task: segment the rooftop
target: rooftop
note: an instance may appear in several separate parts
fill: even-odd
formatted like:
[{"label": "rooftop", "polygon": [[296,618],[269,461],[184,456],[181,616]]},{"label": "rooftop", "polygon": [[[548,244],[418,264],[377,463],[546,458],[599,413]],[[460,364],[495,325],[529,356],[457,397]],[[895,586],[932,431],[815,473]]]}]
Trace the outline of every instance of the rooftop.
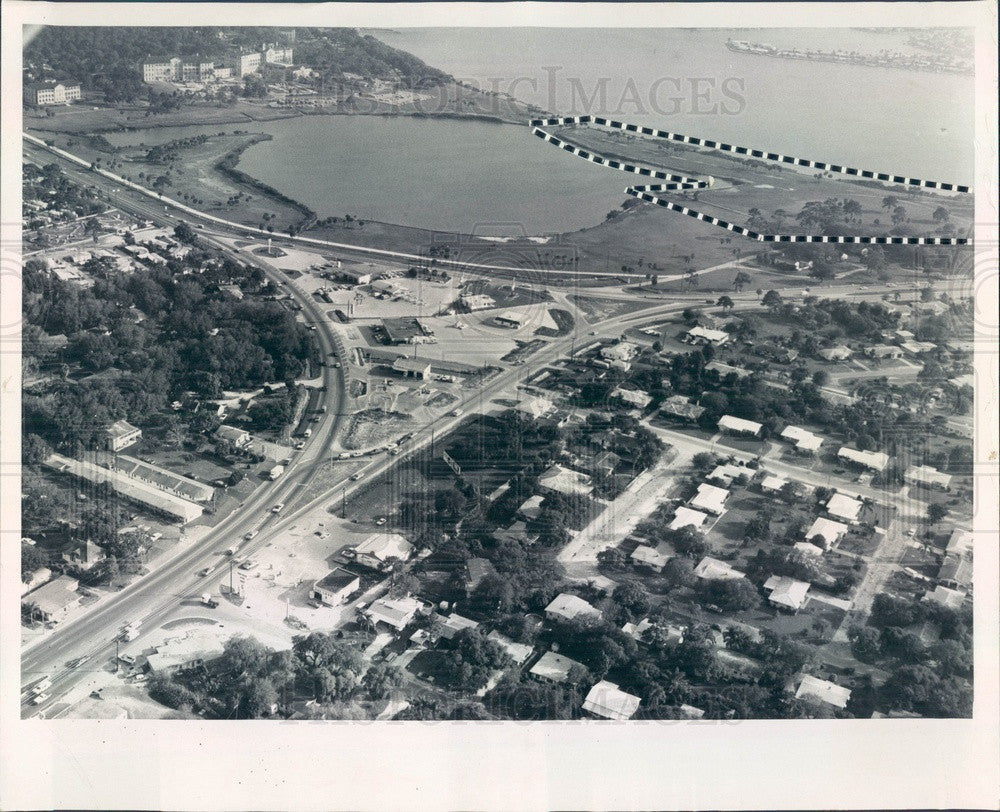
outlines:
[{"label": "rooftop", "polygon": [[109,436],[115,439],[127,436],[139,430],[138,428],[132,425],[125,420],[121,419],[116,421],[106,428],[105,431]]},{"label": "rooftop", "polygon": [[935,468],[930,466],[922,465],[920,466],[912,466],[906,471],[905,478],[913,482],[926,485],[934,485],[946,488],[950,486],[952,476],[939,471]]},{"label": "rooftop", "polygon": [[835,683],[808,675],[804,675],[796,692],[796,698],[809,698],[818,700],[842,709],[846,707],[851,694],[851,690]]},{"label": "rooftop", "polygon": [[669,526],[669,529],[676,530],[686,527],[691,527],[697,530],[701,529],[708,517],[706,513],[683,506],[679,506],[676,510],[674,517]]},{"label": "rooftop", "polygon": [[829,519],[824,517],[817,517],[805,535],[806,542],[820,536],[827,542],[826,547],[833,546],[848,529],[847,525]]},{"label": "rooftop", "polygon": [[799,450],[812,451],[817,451],[821,446],[824,439],[820,436],[800,427],[790,425],[783,430],[780,436],[784,439],[788,440],[794,443]]},{"label": "rooftop", "polygon": [[735,569],[729,564],[714,558],[706,556],[699,563],[694,571],[694,575],[698,578],[706,580],[733,580],[745,577],[744,573]]},{"label": "rooftop", "polygon": [[851,522],[856,521],[864,504],[860,501],[841,493],[835,493],[829,499],[826,506],[829,513],[834,516],[846,519]]},{"label": "rooftop", "polygon": [[575,666],[585,670],[581,663],[551,651],[547,651],[529,670],[530,674],[556,682],[565,682],[568,678],[571,669]]},{"label": "rooftop", "polygon": [[772,575],[763,585],[764,589],[770,591],[769,601],[774,604],[786,607],[795,611],[802,607],[806,601],[810,583],[783,576]]},{"label": "rooftop", "polygon": [[760,423],[744,419],[729,415],[724,415],[719,419],[718,424],[720,429],[743,433],[756,434],[760,433],[763,427]]},{"label": "rooftop", "polygon": [[55,614],[62,611],[80,600],[82,596],[77,592],[78,580],[62,575],[57,578],[39,587],[22,598],[22,603],[26,604],[33,603],[42,612],[46,614]]},{"label": "rooftop", "polygon": [[408,558],[413,553],[413,545],[403,536],[393,533],[373,533],[356,547],[356,556],[370,556],[382,562],[394,557],[404,559]]},{"label": "rooftop", "polygon": [[710,513],[718,515],[725,511],[725,502],[729,494],[728,490],[704,483],[698,485],[698,490],[694,497],[689,500],[689,505],[695,508],[702,508]]},{"label": "rooftop", "polygon": [[540,487],[561,493],[568,496],[578,495],[583,496],[589,494],[593,488],[590,478],[586,475],[563,467],[559,465],[553,465],[540,476],[538,482]]},{"label": "rooftop", "polygon": [[881,471],[885,469],[889,461],[888,455],[882,452],[864,451],[854,449],[844,446],[839,449],[838,456],[877,471]]},{"label": "rooftop", "polygon": [[358,576],[339,568],[333,570],[322,579],[316,582],[316,587],[333,591],[339,591],[348,587],[359,580]]},{"label": "rooftop", "polygon": [[154,654],[148,655],[147,660],[151,671],[155,672],[177,668],[200,662],[208,661],[219,657],[223,652],[223,647],[215,635],[207,633],[193,633],[185,637],[167,641],[164,645],[158,647]]},{"label": "rooftop", "polygon": [[603,718],[621,721],[629,720],[635,713],[641,701],[639,697],[627,693],[620,690],[617,684],[602,680],[591,688],[582,706],[584,710]]},{"label": "rooftop", "polygon": [[545,609],[546,614],[554,615],[566,619],[574,619],[582,617],[601,617],[601,612],[586,601],[579,597],[570,593],[560,593]]}]

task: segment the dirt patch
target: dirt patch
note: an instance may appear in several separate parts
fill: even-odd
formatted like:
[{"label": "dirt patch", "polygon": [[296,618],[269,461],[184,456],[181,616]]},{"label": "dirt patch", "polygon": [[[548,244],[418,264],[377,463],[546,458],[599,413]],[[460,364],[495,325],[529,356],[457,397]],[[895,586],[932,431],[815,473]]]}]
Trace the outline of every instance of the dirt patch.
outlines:
[{"label": "dirt patch", "polygon": [[397,412],[390,412],[386,413],[380,410],[365,410],[352,416],[343,444],[345,448],[354,450],[376,446],[387,441],[406,427],[412,420],[411,416]]}]

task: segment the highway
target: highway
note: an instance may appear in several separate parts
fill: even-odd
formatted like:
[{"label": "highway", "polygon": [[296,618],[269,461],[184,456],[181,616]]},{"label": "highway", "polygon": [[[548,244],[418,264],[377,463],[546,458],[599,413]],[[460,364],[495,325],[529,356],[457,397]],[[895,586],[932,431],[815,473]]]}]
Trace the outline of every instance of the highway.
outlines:
[{"label": "highway", "polygon": [[[144,631],[156,628],[176,609],[179,602],[205,591],[205,581],[196,575],[197,571],[225,560],[222,551],[252,529],[260,529],[259,536],[241,545],[240,557],[261,549],[301,516],[344,492],[349,497],[405,459],[454,428],[477,403],[485,403],[515,386],[549,363],[584,345],[620,335],[626,329],[656,323],[706,298],[704,291],[675,295],[672,300],[661,304],[646,300],[652,306],[591,325],[590,336],[575,333],[549,342],[522,365],[505,369],[469,395],[461,405],[462,416],[445,415],[417,430],[398,456],[384,454],[369,460],[359,481],[336,481],[327,492],[305,503],[302,497],[311,481],[329,462],[333,441],[348,408],[343,376],[350,359],[342,358],[342,368],[324,367],[323,377],[329,414],[301,452],[290,452],[292,460],[284,475],[274,483],[262,485],[242,506],[220,522],[208,535],[121,591],[70,618],[22,651],[22,686],[26,687],[48,675],[52,682],[49,701],[38,706],[26,706],[29,713],[46,712],[85,678],[89,669],[100,669],[114,654],[119,628],[140,620]],[[334,350],[337,339],[328,320],[312,297],[302,293],[285,274],[255,262],[252,254],[235,252],[219,239],[218,218],[207,218],[213,230],[204,229],[198,236],[240,262],[257,264],[271,278],[283,284],[302,307],[302,311],[317,327],[316,334],[324,359]],[[162,209],[173,202],[150,199],[151,194],[114,194],[114,205],[160,224],[177,224]],[[85,185],[97,185],[111,192],[119,181],[58,156],[57,161],[67,174]],[[877,298],[885,289],[869,288],[860,293],[852,285],[822,290],[829,295],[857,295]],[[759,307],[755,293],[729,293],[743,311]],[[87,655],[87,662],[74,670],[65,663]],[[802,296],[800,286],[781,291],[786,297]],[[279,501],[287,505],[281,514],[273,514],[270,508]],[[248,228],[233,224],[240,230],[229,239],[243,237]],[[191,214],[187,206],[177,206]]]}]

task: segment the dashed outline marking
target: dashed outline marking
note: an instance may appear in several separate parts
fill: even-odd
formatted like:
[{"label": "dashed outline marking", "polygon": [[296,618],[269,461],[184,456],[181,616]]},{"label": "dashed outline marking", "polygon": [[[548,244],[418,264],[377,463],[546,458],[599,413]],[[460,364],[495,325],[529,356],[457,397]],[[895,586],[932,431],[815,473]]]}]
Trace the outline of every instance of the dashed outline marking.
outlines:
[{"label": "dashed outline marking", "polygon": [[848,175],[917,187],[967,194],[973,192],[970,186],[893,175],[764,151],[589,115],[531,120],[532,133],[543,140],[590,162],[622,171],[666,181],[662,183],[627,187],[624,192],[635,197],[760,242],[830,243],[836,244],[919,245],[967,245],[972,242],[970,238],[831,235],[773,235],[760,233],[659,197],[654,192],[709,189],[714,185],[714,178],[710,176],[705,180],[666,172],[613,159],[581,148],[540,128],[570,124],[593,124],[725,152]]}]

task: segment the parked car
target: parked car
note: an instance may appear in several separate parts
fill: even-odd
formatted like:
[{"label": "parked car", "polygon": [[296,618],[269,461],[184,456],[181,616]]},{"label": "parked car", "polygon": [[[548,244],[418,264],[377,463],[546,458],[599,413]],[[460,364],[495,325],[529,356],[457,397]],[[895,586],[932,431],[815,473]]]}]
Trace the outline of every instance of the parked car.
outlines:
[{"label": "parked car", "polygon": [[281,512],[284,507],[284,502],[279,502],[272,508],[271,512],[276,514]]},{"label": "parked car", "polygon": [[244,540],[250,540],[254,538],[260,531],[256,529],[247,532],[244,536]]}]

